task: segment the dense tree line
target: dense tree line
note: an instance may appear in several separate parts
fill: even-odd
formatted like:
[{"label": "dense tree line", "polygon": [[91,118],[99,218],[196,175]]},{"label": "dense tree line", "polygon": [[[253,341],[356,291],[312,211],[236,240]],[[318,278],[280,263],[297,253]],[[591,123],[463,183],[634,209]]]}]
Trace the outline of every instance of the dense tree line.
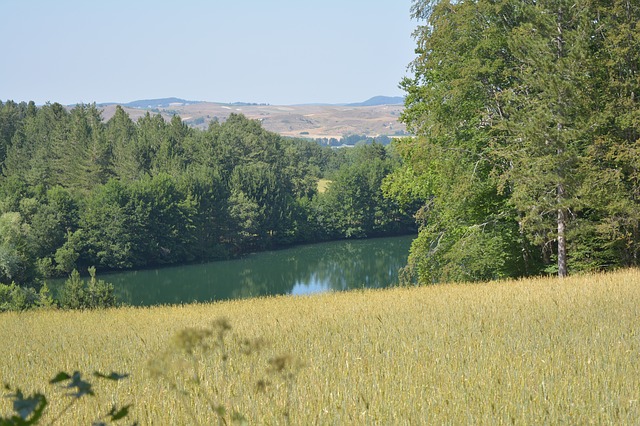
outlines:
[{"label": "dense tree line", "polygon": [[394,140],[390,137],[385,135],[381,135],[374,137],[363,135],[354,134],[352,135],[346,135],[339,139],[335,138],[315,138],[314,140],[319,144],[325,146],[337,147],[348,146],[353,146],[361,144],[365,144],[378,143],[387,146]]},{"label": "dense tree line", "polygon": [[403,120],[415,137],[396,144],[405,164],[385,183],[385,192],[401,203],[419,205],[420,233],[413,244],[407,274],[427,283],[448,280],[474,280],[545,273],[566,273],[639,265],[640,244],[640,3],[629,0],[415,0],[412,11],[424,24],[416,30],[417,56],[411,67],[414,75],[401,83],[407,94]]},{"label": "dense tree line", "polygon": [[[334,150],[310,141],[283,138],[262,128],[259,123],[236,114],[223,123],[212,122],[206,132],[187,127],[177,115],[170,122],[149,113],[135,123],[120,107],[106,123],[95,105],[78,105],[70,110],[56,103],[42,106],[8,101],[0,104],[0,257],[0,283],[33,284],[46,277],[70,274],[73,270],[138,268],[236,256],[251,251],[298,243],[340,238],[373,236],[404,232],[412,228],[412,221],[395,203],[382,197],[381,184],[384,177],[400,164],[397,156],[377,143],[346,150]],[[326,193],[317,192],[320,177],[332,181]]]}]

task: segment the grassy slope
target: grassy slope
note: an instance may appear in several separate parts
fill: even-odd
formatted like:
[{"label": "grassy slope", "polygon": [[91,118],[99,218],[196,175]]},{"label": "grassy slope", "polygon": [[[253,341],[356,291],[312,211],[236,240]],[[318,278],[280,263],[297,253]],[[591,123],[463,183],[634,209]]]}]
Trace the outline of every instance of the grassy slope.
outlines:
[{"label": "grassy slope", "polygon": [[[204,387],[215,394],[216,402],[236,406],[256,424],[281,423],[288,403],[293,424],[505,424],[635,424],[640,417],[640,271],[626,271],[614,274],[573,277],[562,281],[543,279],[475,285],[455,285],[329,294],[306,297],[282,297],[177,307],[134,308],[89,312],[46,312],[8,313],[0,316],[0,379],[29,392],[39,390],[50,396],[57,393],[45,382],[59,370],[131,372],[131,380],[99,387],[97,398],[70,411],[73,421],[87,424],[96,417],[95,405],[108,409],[113,402],[135,403],[131,416],[142,424],[191,424],[178,395],[161,382],[149,377],[149,359],[157,358],[176,332],[187,327],[206,327],[219,317],[227,317],[233,328],[227,345],[231,357],[225,372],[216,354],[197,359]],[[265,372],[270,358],[279,354],[291,354],[305,364],[289,381]],[[269,345],[254,357],[242,355],[233,344],[243,338],[263,337]],[[193,392],[184,402],[207,425],[214,419],[203,398]],[[266,395],[255,391],[255,383],[264,376],[271,384]],[[188,364],[178,364],[178,377],[188,375]],[[9,413],[8,401],[2,400],[0,413]],[[56,404],[50,410],[59,412],[63,403]]]},{"label": "grassy slope", "polygon": [[[265,129],[285,136],[313,138],[340,138],[346,135],[355,134],[365,134],[369,136],[385,135],[392,136],[397,132],[406,130],[405,125],[397,121],[403,110],[403,105],[365,106],[361,107],[326,105],[303,105],[293,106],[259,105],[235,106],[213,103],[200,103],[195,105],[173,106],[158,109],[168,121],[174,113],[179,114],[184,121],[190,123],[199,118],[204,118],[204,122],[197,127],[204,129],[208,128],[209,123],[215,116],[222,121],[227,119],[231,113],[240,113],[251,119],[260,119]],[[123,107],[134,121],[146,114],[147,110]],[[103,108],[103,117],[106,121],[111,118],[115,112],[115,104]]]}]

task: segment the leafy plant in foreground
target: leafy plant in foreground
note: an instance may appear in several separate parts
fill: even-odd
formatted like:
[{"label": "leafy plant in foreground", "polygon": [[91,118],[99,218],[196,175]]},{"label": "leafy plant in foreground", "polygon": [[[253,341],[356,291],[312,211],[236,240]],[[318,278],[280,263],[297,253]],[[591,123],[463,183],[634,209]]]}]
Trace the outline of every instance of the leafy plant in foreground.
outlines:
[{"label": "leafy plant in foreground", "polygon": [[[22,426],[39,424],[49,402],[44,394],[37,392],[27,396],[17,387],[14,391],[9,384],[5,384],[5,390],[13,392],[6,396],[12,399],[14,414],[8,417],[0,417],[0,426]],[[69,402],[55,417],[48,425],[53,425],[59,420],[84,396],[95,396],[92,383],[84,379],[79,371],[75,371],[72,375],[65,372],[60,372],[48,382],[70,392],[65,395],[70,398]],[[129,413],[130,404],[119,408],[114,405],[109,412],[92,424],[95,426],[99,426],[125,418]],[[113,372],[108,375],[95,371],[92,376],[102,379],[113,381],[117,381],[127,378],[129,374],[121,374]]]}]

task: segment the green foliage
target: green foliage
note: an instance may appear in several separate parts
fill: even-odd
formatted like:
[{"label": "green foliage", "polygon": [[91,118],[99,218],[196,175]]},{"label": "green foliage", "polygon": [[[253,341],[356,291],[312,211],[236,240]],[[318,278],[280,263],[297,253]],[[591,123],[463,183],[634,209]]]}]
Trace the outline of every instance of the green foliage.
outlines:
[{"label": "green foliage", "polygon": [[97,279],[95,267],[89,267],[90,280],[86,282],[81,278],[79,272],[74,269],[69,277],[59,291],[58,300],[60,307],[64,309],[91,309],[112,307],[117,305],[117,300],[114,293],[114,289],[113,285]]},{"label": "green foliage", "polygon": [[114,116],[107,123],[106,130],[108,142],[112,150],[113,173],[120,179],[124,181],[131,181],[139,179],[148,169],[148,165],[147,156],[144,148],[139,143],[135,124],[126,113],[121,106],[117,105]]},{"label": "green foliage", "polygon": [[14,282],[10,285],[0,284],[0,311],[15,310],[23,310],[34,304],[38,294],[32,289],[28,289],[17,286]]},{"label": "green foliage", "polygon": [[11,280],[15,277],[18,277],[22,268],[22,261],[17,251],[13,245],[9,244],[2,244],[0,247],[0,281],[7,282]]},{"label": "green foliage", "polygon": [[640,15],[640,8],[628,1],[571,3],[563,0],[524,2],[513,0],[448,1],[416,0],[412,9],[415,18],[428,20],[416,30],[417,56],[412,65],[414,76],[401,82],[408,95],[402,119],[417,137],[396,142],[396,149],[405,162],[384,183],[385,194],[404,206],[421,206],[416,213],[421,232],[413,247],[405,275],[428,283],[446,280],[480,280],[555,271],[563,277],[568,269],[575,271],[637,265],[638,231],[636,169],[637,155],[632,155],[638,142],[638,78],[633,76],[640,65],[638,55],[640,39],[634,29]]},{"label": "green foliage", "polygon": [[395,202],[383,196],[382,185],[384,179],[396,165],[383,146],[375,143],[370,145],[362,145],[351,149],[344,165],[332,175],[332,181],[326,192],[317,196],[315,215],[322,228],[334,238],[359,238],[382,235],[386,233],[399,233],[411,231],[410,217]]},{"label": "green foliage", "polygon": [[[48,403],[46,397],[40,393],[35,393],[29,396],[25,397],[23,393],[19,388],[7,396],[12,399],[13,405],[13,409],[16,414],[5,418],[0,418],[0,425],[5,426],[24,426],[37,424],[40,420]],[[5,384],[5,391],[12,391],[11,387],[7,384]]]},{"label": "green foliage", "polygon": [[18,212],[9,212],[0,215],[0,282],[9,282],[13,280],[20,282],[29,278],[29,273],[24,253],[28,248],[28,240],[27,240],[29,228],[25,223],[22,214]]},{"label": "green foliage", "polygon": [[78,271],[74,269],[69,278],[65,282],[59,293],[59,300],[62,307],[69,309],[79,309],[84,307],[85,293],[85,282],[82,280]]},{"label": "green foliage", "polygon": [[[14,391],[6,396],[13,401],[13,410],[16,414],[9,417],[0,417],[0,426],[23,426],[39,424],[49,402],[43,393],[35,393],[26,397],[20,389],[13,390],[9,385],[5,383],[5,391]],[[81,373],[77,371],[71,374],[61,371],[48,382],[51,384],[56,385],[68,392],[64,395],[72,400],[63,408],[49,424],[53,425],[65,416],[70,408],[76,404],[78,400],[86,396],[94,396],[93,384],[82,377]],[[108,413],[101,418],[111,423],[124,418],[129,414],[130,404],[119,408],[114,405]],[[108,375],[95,371],[93,375],[94,377],[111,381],[117,381],[127,378],[129,374],[121,374],[113,372]],[[96,425],[106,425],[101,421],[92,423]]]}]

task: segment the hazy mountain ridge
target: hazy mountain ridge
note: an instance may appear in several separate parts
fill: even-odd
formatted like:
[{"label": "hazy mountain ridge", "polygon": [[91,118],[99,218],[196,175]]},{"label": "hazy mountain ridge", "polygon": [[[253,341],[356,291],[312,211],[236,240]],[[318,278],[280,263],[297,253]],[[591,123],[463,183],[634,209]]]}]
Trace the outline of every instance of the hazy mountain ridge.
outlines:
[{"label": "hazy mountain ridge", "polygon": [[161,108],[165,108],[173,106],[179,106],[190,105],[205,102],[203,101],[192,101],[174,97],[167,98],[151,99],[141,100],[137,100],[126,103],[108,102],[97,104],[100,107],[105,107],[111,105],[120,105],[124,107],[146,109]]},{"label": "hazy mountain ridge", "polygon": [[404,105],[404,97],[375,96],[363,102],[346,104],[349,106],[368,106],[389,105]]},{"label": "hazy mountain ridge", "polygon": [[[148,99],[131,101],[126,103],[110,102],[105,102],[97,104],[100,107],[105,107],[111,105],[120,105],[124,107],[147,109],[160,108],[167,108],[173,106],[181,106],[205,103],[212,103],[233,106],[266,106],[271,105],[266,103],[238,102],[227,103],[221,102],[201,101],[187,100],[175,97],[168,98]],[[397,96],[393,97],[385,96],[375,96],[362,102],[350,103],[339,103],[335,104],[327,103],[310,103],[296,104],[291,106],[351,106],[349,107],[364,106],[395,105],[400,105],[404,104],[404,97]]]}]

